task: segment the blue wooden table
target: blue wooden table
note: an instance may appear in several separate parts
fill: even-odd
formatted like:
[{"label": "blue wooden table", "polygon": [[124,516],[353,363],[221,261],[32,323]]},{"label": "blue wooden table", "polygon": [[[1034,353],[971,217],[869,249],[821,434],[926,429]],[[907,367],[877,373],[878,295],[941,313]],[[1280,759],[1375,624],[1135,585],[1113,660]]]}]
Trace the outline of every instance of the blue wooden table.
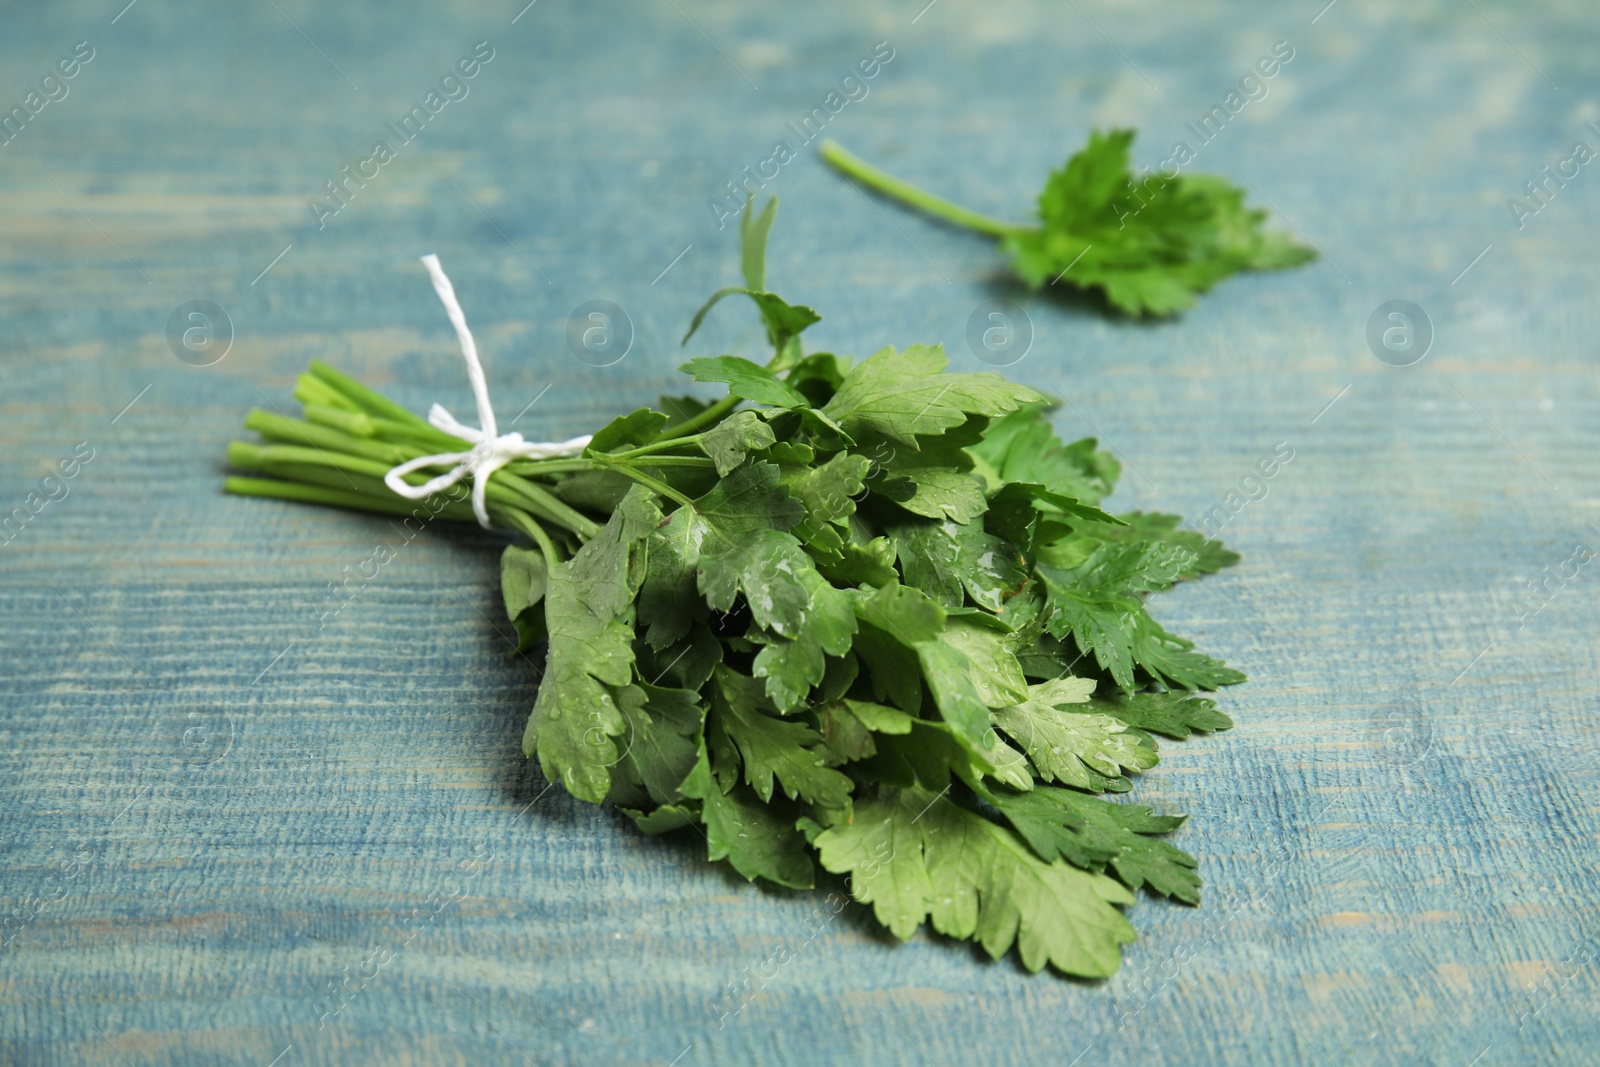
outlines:
[{"label": "blue wooden table", "polygon": [[[1600,149],[1591,3],[1462,0],[1151,4],[860,4],[258,3],[109,2],[0,5],[0,330],[0,513],[14,516],[0,547],[0,1062],[24,1064],[1344,1064],[1589,1064],[1600,1059],[1596,713],[1600,407],[1596,253],[1600,174],[1573,147]],[[322,357],[416,406],[471,410],[457,351],[416,256],[439,252],[477,329],[503,423],[547,439],[585,432],[675,383],[679,333],[701,298],[736,277],[734,229],[717,225],[728,182],[766,171],[780,141],[796,152],[765,185],[783,198],[769,273],[775,288],[822,311],[813,344],[860,355],[887,343],[946,342],[957,369],[985,369],[965,340],[971,313],[989,299],[1022,299],[1034,342],[1008,373],[1069,398],[1058,428],[1101,437],[1126,464],[1116,505],[1216,515],[1242,566],[1164,598],[1161,617],[1253,676],[1223,699],[1237,731],[1172,745],[1134,797],[1193,817],[1176,841],[1201,859],[1209,897],[1199,910],[1141,899],[1123,972],[1100,984],[1033,975],[931,935],[894,945],[854,908],[816,918],[823,895],[767,892],[547,785],[518,749],[535,669],[509,651],[497,600],[496,537],[471,528],[404,536],[382,518],[220,495],[223,450],[249,406],[284,407],[306,361]],[[1229,174],[1323,254],[1308,269],[1229,280],[1182,319],[1143,325],[1109,320],[1083,301],[1026,297],[1007,285],[990,245],[869,199],[824,169],[790,124],[820,107],[830,136],[889,168],[989,214],[1023,216],[1044,174],[1095,126],[1138,125],[1137,159],[1153,167],[1185,140],[1199,170]],[[633,340],[620,362],[574,357],[568,317],[594,299],[623,308]],[[1368,343],[1369,319],[1388,301],[1408,301],[1422,359]],[[730,305],[690,347],[695,355],[759,348],[757,323]],[[328,592],[383,547],[395,554],[334,613]],[[1270,482],[1245,482],[1258,458],[1286,446],[1294,457]],[[1240,83],[1276,46],[1293,54],[1272,79]],[[875,49],[892,54],[869,80],[841,83]]]}]

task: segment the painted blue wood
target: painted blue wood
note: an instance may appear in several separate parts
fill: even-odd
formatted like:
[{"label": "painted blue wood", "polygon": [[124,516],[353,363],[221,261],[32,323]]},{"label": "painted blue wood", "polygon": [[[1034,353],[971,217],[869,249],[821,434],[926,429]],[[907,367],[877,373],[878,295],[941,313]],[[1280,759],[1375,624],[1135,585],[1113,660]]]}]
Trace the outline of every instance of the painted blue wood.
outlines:
[{"label": "painted blue wood", "polygon": [[[25,109],[0,151],[1,512],[40,505],[0,549],[0,1062],[35,1064],[871,1064],[1592,1063],[1597,1056],[1596,605],[1592,564],[1533,602],[1525,591],[1598,539],[1594,166],[1547,181],[1579,140],[1600,147],[1589,5],[1311,3],[1277,8],[1213,0],[1155,10],[1084,4],[587,5],[507,2],[218,5],[6,5],[0,107]],[[408,541],[387,520],[219,495],[222,451],[249,406],[282,405],[306,360],[323,357],[417,405],[471,406],[447,327],[414,257],[439,252],[478,330],[502,418],[535,435],[573,435],[674,385],[678,335],[703,295],[735,278],[734,243],[707,203],[786,140],[798,153],[767,185],[783,197],[770,271],[775,287],[822,310],[814,343],[861,355],[889,342],[946,341],[958,368],[983,369],[964,341],[973,308],[1014,293],[987,243],[868,200],[822,168],[792,130],[880,40],[894,55],[826,125],[854,151],[980,210],[1021,215],[1044,174],[1095,125],[1137,124],[1147,166],[1189,141],[1197,168],[1235,175],[1324,253],[1310,269],[1230,280],[1181,321],[1131,326],[1070,298],[1025,297],[1035,340],[1010,373],[1063,395],[1062,432],[1101,435],[1128,468],[1117,504],[1200,514],[1254,492],[1222,528],[1245,564],[1167,598],[1162,616],[1254,677],[1223,700],[1239,730],[1165,748],[1135,796],[1193,816],[1177,840],[1202,859],[1209,899],[1199,910],[1141,900],[1123,973],[1097,985],[1037,976],[932,936],[892,945],[853,908],[834,915],[823,894],[768,893],[547,786],[517,748],[536,682],[495,611],[495,538],[475,530],[431,530]],[[1389,299],[1420,304],[1436,332],[1427,358],[1404,369],[1377,361],[1364,338],[1370,314]],[[566,319],[589,299],[620,304],[635,335],[626,359],[602,368],[573,358]],[[166,338],[175,308],[200,299],[226,310],[232,347],[210,367],[180,362]],[[1190,129],[1282,40],[1294,55],[1203,147]],[[733,306],[718,311],[692,353],[754,350],[758,326]],[[397,554],[336,616],[318,619],[326,590],[385,544]],[[1254,461],[1284,441],[1295,458],[1269,483],[1245,483]],[[1545,190],[1520,225],[1506,202],[1537,177]],[[338,213],[309,206],[350,165]]]}]

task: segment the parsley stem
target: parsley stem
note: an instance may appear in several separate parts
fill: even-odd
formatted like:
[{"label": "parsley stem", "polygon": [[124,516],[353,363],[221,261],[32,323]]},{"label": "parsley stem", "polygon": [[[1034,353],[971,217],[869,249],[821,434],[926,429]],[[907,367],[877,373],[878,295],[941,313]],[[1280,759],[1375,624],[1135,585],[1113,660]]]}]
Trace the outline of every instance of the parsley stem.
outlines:
[{"label": "parsley stem", "polygon": [[708,457],[700,456],[678,456],[648,455],[640,458],[639,466],[650,467],[681,467],[706,468],[714,466],[714,461]]},{"label": "parsley stem", "polygon": [[313,360],[309,367],[309,373],[370,413],[409,426],[424,434],[438,434],[442,433],[424,419],[358,381],[343,374],[320,360]]},{"label": "parsley stem", "polygon": [[493,490],[497,481],[521,495],[530,505],[530,510],[568,529],[586,542],[600,532],[601,526],[577,511],[541,487],[517,475],[503,469],[489,478],[489,491]]},{"label": "parsley stem", "polygon": [[721,419],[733,410],[742,399],[730,394],[691,418],[664,429],[657,439],[659,443],[696,434]]},{"label": "parsley stem", "polygon": [[[224,490],[237,495],[301,502],[308,502],[362,511],[407,516],[412,515],[421,507],[418,503],[404,500],[391,494],[386,497],[380,497],[349,490],[302,482],[237,476],[230,476],[225,479]],[[470,522],[472,517],[469,509],[463,518]],[[441,513],[452,518],[463,517]]]},{"label": "parsley stem", "polygon": [[[422,507],[421,502],[408,502],[392,493],[382,479],[317,464],[286,462],[278,460],[264,459],[260,463],[248,464],[230,458],[231,465],[250,470],[257,470],[287,481],[315,486],[331,491],[345,494],[355,500],[363,502],[377,500],[394,503],[398,508],[407,503],[413,504],[405,511],[415,511]],[[446,505],[439,513],[447,517],[471,521],[474,517],[469,506],[462,502]]]},{"label": "parsley stem", "polygon": [[836,142],[827,139],[820,146],[819,151],[824,161],[846,175],[882,194],[957,226],[998,237],[1029,231],[1029,227],[996,220],[969,210],[894,177],[854,156]]},{"label": "parsley stem", "polygon": [[536,542],[544,555],[547,568],[565,559],[545,530],[532,517],[517,509],[496,509],[492,516],[508,522]]},{"label": "parsley stem", "polygon": [[623,452],[610,454],[618,459],[629,460],[673,448],[698,446],[703,434],[694,434],[687,436],[675,436],[671,439],[667,440],[658,439],[652,442]]},{"label": "parsley stem", "polygon": [[693,500],[667,484],[649,476],[629,465],[619,463],[612,468],[627,477],[675,501],[681,506],[694,508]]},{"label": "parsley stem", "polygon": [[526,478],[594,470],[600,469],[600,464],[589,458],[575,457],[566,459],[524,459],[514,460],[502,469]]},{"label": "parsley stem", "polygon": [[245,428],[259,432],[266,440],[346,454],[394,465],[426,453],[407,446],[359,437],[328,426],[292,419],[256,408],[249,411],[244,422]]},{"label": "parsley stem", "polygon": [[678,456],[654,454],[647,454],[636,456],[632,453],[620,453],[613,456],[599,457],[592,461],[587,469],[602,469],[614,467],[620,464],[632,465],[638,468],[709,468],[714,466],[714,460],[704,456]]}]

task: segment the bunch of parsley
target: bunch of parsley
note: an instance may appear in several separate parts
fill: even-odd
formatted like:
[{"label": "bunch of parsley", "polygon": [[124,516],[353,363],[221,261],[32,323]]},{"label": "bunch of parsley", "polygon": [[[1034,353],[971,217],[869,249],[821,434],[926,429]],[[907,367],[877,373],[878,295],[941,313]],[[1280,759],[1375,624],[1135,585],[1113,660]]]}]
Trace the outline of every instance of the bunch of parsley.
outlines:
[{"label": "bunch of parsley", "polygon": [[1243,190],[1216,175],[1142,174],[1136,179],[1128,162],[1133,130],[1121,129],[1105,134],[1093,130],[1086,146],[1050,175],[1038,199],[1038,226],[1019,225],[992,219],[939,198],[870,166],[830,140],[819,149],[826,162],[869,187],[952,224],[1000,238],[1019,276],[1034,290],[1062,282],[1085,290],[1098,290],[1112,306],[1130,315],[1167,315],[1191,307],[1197,294],[1239,271],[1281,269],[1309,262],[1316,252],[1283,234],[1264,232],[1265,211],[1245,208]]},{"label": "bunch of parsley", "polygon": [[[711,405],[677,397],[614,419],[577,458],[516,461],[489,478],[488,505],[495,523],[527,535],[502,555],[502,597],[526,647],[546,643],[545,669],[523,742],[549,779],[585,801],[614,804],[648,834],[686,831],[747,878],[802,890],[830,871],[900,939],[924,923],[1001,955],[1016,944],[1024,966],[1086,976],[1111,975],[1134,932],[1121,910],[1138,888],[1197,904],[1196,861],[1163,839],[1183,818],[1103,799],[1158,762],[1155,734],[1176,738],[1232,726],[1199,691],[1245,680],[1165,629],[1146,611],[1146,595],[1233,563],[1238,557],[1165,515],[1102,511],[1120,469],[1091,439],[1064,445],[1051,431],[1046,396],[991,374],[950,373],[939,347],[885,348],[861,361],[802,351],[799,335],[819,317],[765,289],[764,248],[776,204],[742,218],[744,285],[716,293],[693,322],[729,294],[756,304],[776,354],[765,366],[730,354],[685,363],[695,381],[726,384],[728,397]],[[390,466],[463,443],[335,370],[316,363],[297,385],[304,421],[255,410],[246,421],[267,443],[231,445],[232,492],[393,512],[413,510],[381,481]],[[440,500],[437,515],[471,521],[464,502]]]}]

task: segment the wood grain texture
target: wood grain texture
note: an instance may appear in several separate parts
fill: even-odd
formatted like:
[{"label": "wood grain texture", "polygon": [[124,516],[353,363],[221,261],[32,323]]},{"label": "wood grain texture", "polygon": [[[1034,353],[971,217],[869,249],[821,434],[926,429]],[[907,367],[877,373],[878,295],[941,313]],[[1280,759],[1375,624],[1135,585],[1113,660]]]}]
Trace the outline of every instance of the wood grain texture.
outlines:
[{"label": "wood grain texture", "polygon": [[[0,1062],[23,1064],[1297,1064],[1588,1064],[1600,1059],[1595,567],[1523,621],[1522,588],[1599,536],[1595,232],[1600,176],[1587,166],[1519,231],[1504,203],[1600,119],[1586,2],[1318,6],[1045,4],[593,4],[503,2],[214,5],[145,0],[133,6],[0,4],[0,107],[20,105],[52,63],[88,39],[96,56],[0,153],[0,514],[16,507],[81,440],[95,456],[0,552],[0,1031]],[[1137,159],[1152,165],[1280,39],[1296,56],[1194,162],[1248,182],[1325,256],[1308,270],[1232,279],[1179,321],[1130,326],[1073,299],[1026,298],[1036,340],[1010,374],[1066,397],[1061,432],[1100,435],[1127,464],[1118,506],[1205,513],[1281,440],[1296,457],[1224,530],[1243,565],[1164,599],[1161,617],[1253,676],[1222,701],[1241,726],[1225,736],[1169,745],[1134,797],[1193,817],[1176,840],[1201,859],[1208,901],[1197,910],[1141,899],[1123,972],[1102,984],[1035,976],[934,936],[892,945],[855,908],[812,921],[823,895],[766,892],[545,785],[517,746],[536,680],[496,613],[496,538],[476,530],[431,530],[407,544],[386,520],[220,495],[222,451],[249,406],[283,405],[308,358],[326,358],[413,405],[471,406],[449,331],[414,257],[439,252],[478,331],[503,422],[538,395],[515,428],[553,438],[585,431],[674,384],[679,332],[702,297],[736,276],[733,230],[718,231],[706,204],[882,40],[896,56],[827,131],[863,155],[986,213],[1020,216],[1044,175],[1095,125],[1138,125]],[[963,342],[973,308],[1010,290],[987,243],[864,199],[804,151],[780,172],[771,283],[824,313],[812,344],[861,355],[885,343],[946,341],[958,369],[984,369]],[[321,230],[307,204],[483,40],[495,58]],[[1403,370],[1376,361],[1363,338],[1371,311],[1391,298],[1419,303],[1437,330],[1428,358]],[[596,369],[568,352],[566,317],[591,298],[624,306],[636,333],[626,360]],[[227,357],[203,369],[176,360],[165,338],[173,309],[198,298],[223,306],[236,334]],[[402,547],[347,608],[318,625],[325,586],[384,544]],[[760,329],[732,308],[717,312],[691,354],[754,350]],[[726,987],[788,959],[736,1015]]]}]

